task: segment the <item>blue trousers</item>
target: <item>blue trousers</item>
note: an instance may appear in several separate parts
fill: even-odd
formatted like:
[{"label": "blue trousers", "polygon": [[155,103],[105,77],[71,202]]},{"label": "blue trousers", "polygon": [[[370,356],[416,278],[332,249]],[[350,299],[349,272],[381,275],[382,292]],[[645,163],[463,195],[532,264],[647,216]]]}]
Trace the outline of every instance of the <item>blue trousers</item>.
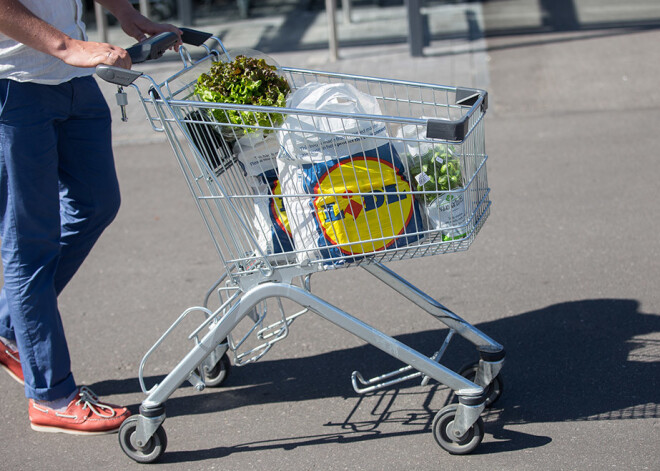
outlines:
[{"label": "blue trousers", "polygon": [[[45,85],[0,79],[0,220],[1,254],[4,272],[4,284],[0,293],[0,336],[17,341],[24,376],[26,397],[51,401],[71,394],[77,387],[71,372],[69,352],[56,298],[76,272],[103,231],[114,218],[119,208],[120,198],[111,144],[111,120],[108,106],[93,77],[83,77],[58,85]],[[94,339],[89,339],[90,350]]]}]

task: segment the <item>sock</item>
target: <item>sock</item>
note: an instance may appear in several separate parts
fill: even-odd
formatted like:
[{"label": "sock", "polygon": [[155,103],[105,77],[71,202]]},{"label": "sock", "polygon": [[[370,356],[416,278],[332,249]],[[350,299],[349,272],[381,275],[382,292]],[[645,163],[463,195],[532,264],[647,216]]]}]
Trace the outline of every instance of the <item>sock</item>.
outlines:
[{"label": "sock", "polygon": [[77,389],[69,396],[65,397],[53,400],[54,401],[34,400],[38,404],[47,407],[56,411],[61,412],[65,411],[70,403],[79,393],[79,389]]}]

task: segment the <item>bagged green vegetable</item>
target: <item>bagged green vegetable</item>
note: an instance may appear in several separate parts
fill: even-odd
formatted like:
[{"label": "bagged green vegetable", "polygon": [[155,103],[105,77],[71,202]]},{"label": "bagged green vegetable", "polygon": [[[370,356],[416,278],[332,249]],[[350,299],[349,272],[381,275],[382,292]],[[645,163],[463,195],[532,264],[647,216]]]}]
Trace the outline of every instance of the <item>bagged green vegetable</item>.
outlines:
[{"label": "bagged green vegetable", "polygon": [[464,187],[460,161],[458,157],[453,154],[453,150],[449,147],[443,146],[438,146],[431,148],[421,156],[415,156],[409,159],[411,162],[411,175],[416,183],[416,191],[423,191],[422,197],[426,203],[430,203],[440,196],[441,192],[445,192],[459,189]]},{"label": "bagged green vegetable", "polygon": [[402,151],[406,156],[412,185],[417,197],[423,205],[429,229],[442,230],[442,240],[447,241],[460,239],[465,237],[467,220],[465,185],[460,155],[456,153],[453,146],[446,144],[426,142],[417,126],[406,126],[401,131],[401,136],[407,140],[402,141]]},{"label": "bagged green vegetable", "polygon": [[460,191],[465,185],[461,169],[461,161],[450,146],[440,145],[431,148],[422,155],[412,158],[411,172],[417,191],[422,191],[420,198],[425,202],[425,211],[429,221],[429,228],[443,229],[442,237],[444,241],[460,239],[467,235],[464,227],[466,220],[465,191]]}]

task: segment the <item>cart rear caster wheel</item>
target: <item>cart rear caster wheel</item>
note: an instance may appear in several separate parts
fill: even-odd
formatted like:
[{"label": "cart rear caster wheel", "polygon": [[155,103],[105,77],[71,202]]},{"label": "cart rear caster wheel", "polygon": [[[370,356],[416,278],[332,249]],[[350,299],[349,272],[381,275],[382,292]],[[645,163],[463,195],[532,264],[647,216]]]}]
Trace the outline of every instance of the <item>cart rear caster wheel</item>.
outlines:
[{"label": "cart rear caster wheel", "polygon": [[432,428],[435,440],[444,450],[454,455],[463,455],[468,454],[475,450],[482,440],[484,436],[484,426],[483,419],[480,417],[464,435],[457,438],[452,432],[453,425],[458,405],[452,404],[441,409],[436,415],[433,422]]},{"label": "cart rear caster wheel", "polygon": [[211,368],[204,366],[204,382],[207,387],[218,387],[222,385],[230,373],[231,363],[226,352],[217,363]]},{"label": "cart rear caster wheel", "polygon": [[163,427],[159,426],[155,433],[143,447],[139,447],[136,443],[136,432],[138,420],[138,416],[131,416],[123,422],[119,430],[118,435],[120,445],[125,454],[136,462],[143,463],[151,463],[157,461],[163,454],[167,446],[167,437]]},{"label": "cart rear caster wheel", "polygon": [[[499,373],[491,382],[486,389],[486,400],[485,407],[490,409],[501,396],[503,392],[503,381]],[[475,380],[478,367],[478,362],[464,367],[459,372],[460,375],[473,382]]]}]

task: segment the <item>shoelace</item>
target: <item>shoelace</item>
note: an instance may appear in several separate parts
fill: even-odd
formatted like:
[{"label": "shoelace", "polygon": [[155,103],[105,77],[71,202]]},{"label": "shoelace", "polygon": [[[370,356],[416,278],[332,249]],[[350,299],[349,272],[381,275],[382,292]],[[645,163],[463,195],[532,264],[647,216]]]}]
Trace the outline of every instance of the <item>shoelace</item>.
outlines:
[{"label": "shoelace", "polygon": [[20,363],[20,360],[18,356],[14,355],[14,353],[18,354],[17,353],[16,351],[12,351],[7,348],[6,350],[5,348],[5,353],[14,360],[18,363]]},{"label": "shoelace", "polygon": [[0,340],[0,344],[5,350],[5,354],[7,355],[17,362],[20,363],[19,355],[17,349],[11,347],[7,344]]},{"label": "shoelace", "polygon": [[[109,405],[101,403],[95,393],[85,386],[81,386],[78,394],[80,398],[76,403],[76,405],[83,404],[82,409],[89,408],[93,414],[106,418],[110,418],[116,416],[116,411]],[[103,410],[109,411],[111,415],[106,415],[101,412]]]}]

